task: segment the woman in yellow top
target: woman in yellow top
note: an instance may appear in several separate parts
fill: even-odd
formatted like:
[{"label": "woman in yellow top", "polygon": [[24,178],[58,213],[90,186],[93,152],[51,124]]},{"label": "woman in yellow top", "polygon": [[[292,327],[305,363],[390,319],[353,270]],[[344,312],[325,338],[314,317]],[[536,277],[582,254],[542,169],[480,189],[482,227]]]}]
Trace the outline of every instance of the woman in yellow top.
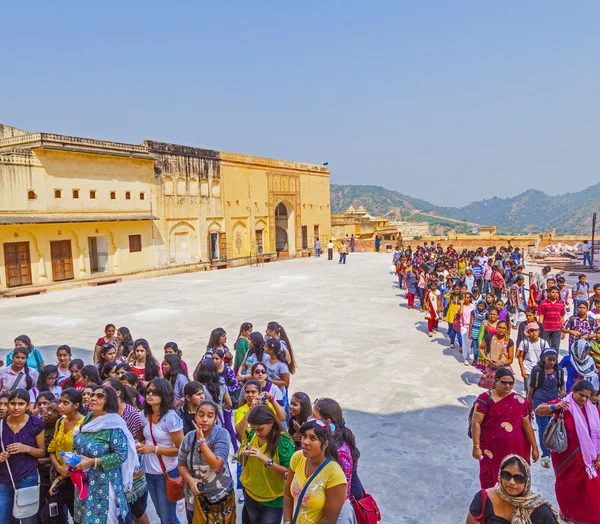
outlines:
[{"label": "woman in yellow top", "polygon": [[447,302],[447,308],[445,314],[445,319],[448,324],[447,334],[450,340],[450,348],[455,348],[455,339],[458,338],[458,346],[462,347],[462,336],[459,330],[455,330],[453,324],[455,316],[459,313],[462,303],[462,296],[460,292],[460,286],[456,283],[452,288],[452,290],[447,292],[444,296],[444,298]]},{"label": "woman in yellow top", "polygon": [[239,461],[243,464],[243,468],[240,480],[245,492],[245,498],[242,518],[244,523],[251,524],[280,524],[283,513],[284,491],[285,483],[291,458],[295,451],[294,443],[272,411],[265,405],[259,405],[251,409],[248,419],[252,429],[248,437],[247,445],[242,447],[239,452]]},{"label": "woman in yellow top", "polygon": [[[344,472],[337,462],[337,451],[327,424],[321,420],[313,419],[304,423],[300,430],[302,437],[302,449],[294,454],[290,463],[290,469],[285,488],[284,515],[284,524],[291,524],[292,520],[297,524],[336,524],[345,501],[347,492],[347,482]],[[307,481],[318,471],[317,476],[307,485]]]},{"label": "woman in yellow top", "polygon": [[48,447],[50,461],[53,466],[50,473],[52,482],[48,504],[42,509],[42,515],[50,516],[50,505],[56,504],[58,512],[57,516],[64,517],[64,521],[67,522],[67,510],[74,519],[74,488],[64,459],[60,456],[60,452],[73,452],[73,430],[84,420],[81,391],[73,388],[67,388],[61,392],[58,409],[61,417],[57,422],[54,436]]}]

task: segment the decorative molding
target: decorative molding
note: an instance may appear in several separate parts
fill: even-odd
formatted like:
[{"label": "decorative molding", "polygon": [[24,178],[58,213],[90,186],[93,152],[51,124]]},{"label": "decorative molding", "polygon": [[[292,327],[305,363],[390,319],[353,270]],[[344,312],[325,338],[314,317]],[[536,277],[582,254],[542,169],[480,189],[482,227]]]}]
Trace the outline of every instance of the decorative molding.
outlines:
[{"label": "decorative molding", "polygon": [[301,212],[300,175],[297,173],[291,173],[287,171],[266,171],[268,182],[268,206],[269,250],[272,252],[276,251],[275,212],[277,205],[283,201],[287,201],[292,205],[294,213],[294,222],[295,232],[294,239],[296,244],[295,249],[298,250],[298,243],[301,238]]}]

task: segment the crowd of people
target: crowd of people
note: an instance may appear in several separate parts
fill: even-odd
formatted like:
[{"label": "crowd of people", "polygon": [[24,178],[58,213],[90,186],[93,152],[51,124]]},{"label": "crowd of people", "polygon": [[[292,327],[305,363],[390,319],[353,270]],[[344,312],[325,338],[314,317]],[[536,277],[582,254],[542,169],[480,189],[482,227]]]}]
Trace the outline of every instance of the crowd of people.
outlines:
[{"label": "crowd of people", "polygon": [[90,363],[73,357],[69,345],[58,345],[55,363],[47,363],[28,335],[17,336],[0,372],[0,523],[67,523],[70,516],[76,524],[148,524],[148,495],[162,524],[178,524],[177,501],[184,500],[188,524],[236,523],[237,504],[243,504],[241,520],[244,524],[313,523],[356,523],[354,506],[366,497],[357,472],[360,453],[339,404],[331,398],[310,399],[304,392],[290,393],[291,378],[298,368],[287,332],[278,322],[268,322],[264,336],[249,322],[244,322],[230,350],[224,328],[212,330],[203,358],[192,368],[175,341],[164,343],[162,359],[156,357],[147,340],[133,337],[129,329],[108,324],[94,345]]},{"label": "crowd of people", "polygon": [[[400,289],[405,289],[408,310],[419,309],[425,316],[428,337],[435,337],[443,324],[450,348],[456,348],[459,360],[481,372],[478,385],[486,390],[477,397],[469,415],[468,433],[472,441],[472,456],[479,462],[481,491],[476,494],[469,509],[467,522],[555,523],[561,518],[575,523],[600,524],[600,419],[598,405],[600,366],[600,282],[591,287],[583,273],[572,287],[561,274],[552,275],[549,265],[534,273],[526,286],[523,254],[518,247],[507,246],[457,250],[451,245],[445,247],[425,242],[422,246],[394,249],[393,262]],[[531,463],[541,458],[541,467],[554,469],[557,512],[546,499],[531,491]],[[523,384],[522,394],[515,392],[515,381],[519,375]]]}]

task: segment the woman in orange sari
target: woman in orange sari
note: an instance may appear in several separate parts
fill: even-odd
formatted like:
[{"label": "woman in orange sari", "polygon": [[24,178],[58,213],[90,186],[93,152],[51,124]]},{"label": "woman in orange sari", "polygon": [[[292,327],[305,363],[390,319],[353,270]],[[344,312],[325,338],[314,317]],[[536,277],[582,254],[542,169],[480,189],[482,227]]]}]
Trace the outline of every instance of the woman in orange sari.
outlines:
[{"label": "woman in orange sari", "polygon": [[593,384],[586,380],[580,380],[575,385],[571,393],[562,400],[557,399],[547,404],[540,404],[535,411],[542,416],[552,415],[558,417],[562,411],[567,437],[567,450],[561,453],[550,451],[556,478],[555,488],[557,501],[562,514],[573,522],[588,524],[600,524],[600,415],[597,408],[590,400],[594,390]]},{"label": "woman in orange sari", "polygon": [[502,461],[507,455],[514,454],[521,456],[530,464],[530,455],[536,462],[539,457],[539,451],[531,424],[531,405],[525,398],[513,392],[514,376],[509,367],[499,367],[495,373],[494,389],[489,392],[482,393],[475,402],[472,423],[472,434],[473,448],[472,455],[480,464],[480,483],[482,489],[488,489],[494,486],[497,480]]}]

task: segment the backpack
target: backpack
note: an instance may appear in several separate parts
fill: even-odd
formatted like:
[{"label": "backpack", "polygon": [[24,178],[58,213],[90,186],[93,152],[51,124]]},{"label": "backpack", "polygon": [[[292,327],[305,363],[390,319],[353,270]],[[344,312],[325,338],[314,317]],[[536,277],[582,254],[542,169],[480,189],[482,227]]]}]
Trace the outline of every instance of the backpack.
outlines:
[{"label": "backpack", "polygon": [[[524,358],[527,354],[529,350],[529,345],[530,341],[528,338],[524,338],[522,342],[523,344],[523,356]],[[540,346],[540,350],[543,354],[544,349],[550,348],[548,342],[543,339],[539,338]],[[546,343],[546,347],[541,347],[545,344],[542,343]]]},{"label": "backpack", "polygon": [[[531,377],[530,387],[536,390],[542,387],[544,383],[546,374],[544,370],[543,364],[539,364],[534,367],[531,373]],[[557,385],[559,389],[565,386],[564,373],[564,369],[560,367],[556,366],[555,370],[557,374]]]},{"label": "backpack", "polygon": [[[471,406],[468,416],[468,428],[467,433],[469,438],[472,439],[472,422],[474,414],[474,410],[475,402],[474,402],[473,406]],[[492,390],[488,390],[488,400],[486,403],[486,408],[489,409],[492,399]]]}]

